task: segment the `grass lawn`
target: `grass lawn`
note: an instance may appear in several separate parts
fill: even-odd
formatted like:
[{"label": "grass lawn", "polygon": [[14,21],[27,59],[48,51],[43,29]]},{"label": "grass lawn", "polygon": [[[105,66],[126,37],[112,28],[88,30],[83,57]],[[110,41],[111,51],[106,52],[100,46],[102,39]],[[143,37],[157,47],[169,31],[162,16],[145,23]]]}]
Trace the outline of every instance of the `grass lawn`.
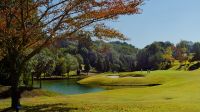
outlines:
[{"label": "grass lawn", "polygon": [[[21,102],[23,106],[22,111],[29,112],[33,111],[44,112],[52,111],[77,112],[200,112],[200,71],[199,70],[195,71],[155,71],[148,74],[146,72],[140,73],[142,72],[125,73],[115,74],[123,77],[117,78],[108,78],[107,75],[114,75],[108,73],[90,77],[79,82],[85,84],[108,85],[126,85],[145,84],[158,83],[163,85],[149,87],[135,88],[128,88],[109,90],[101,92],[84,94],[74,95],[60,95],[48,97],[49,96],[42,96],[31,98],[22,98]],[[4,100],[0,100],[0,109],[8,108],[10,104],[10,99],[6,99]],[[135,74],[141,74],[146,77],[135,78],[129,77],[125,77],[126,76],[134,75]]]}]

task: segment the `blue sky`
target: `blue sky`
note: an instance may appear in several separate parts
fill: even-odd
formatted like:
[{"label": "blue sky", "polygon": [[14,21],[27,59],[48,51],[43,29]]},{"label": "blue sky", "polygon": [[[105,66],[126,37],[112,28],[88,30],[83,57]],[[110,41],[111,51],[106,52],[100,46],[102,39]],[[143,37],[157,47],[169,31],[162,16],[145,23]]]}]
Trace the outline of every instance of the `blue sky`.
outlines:
[{"label": "blue sky", "polygon": [[129,16],[124,16],[120,17],[118,21],[114,22],[109,22],[108,24],[118,30],[124,34],[131,40],[127,41],[137,47],[142,48],[148,44],[152,43],[154,41],[169,41],[175,43],[179,42],[181,40],[187,40],[197,42],[195,41],[200,41],[200,0],[146,0],[145,4],[140,8],[144,11],[143,12],[142,14]]}]

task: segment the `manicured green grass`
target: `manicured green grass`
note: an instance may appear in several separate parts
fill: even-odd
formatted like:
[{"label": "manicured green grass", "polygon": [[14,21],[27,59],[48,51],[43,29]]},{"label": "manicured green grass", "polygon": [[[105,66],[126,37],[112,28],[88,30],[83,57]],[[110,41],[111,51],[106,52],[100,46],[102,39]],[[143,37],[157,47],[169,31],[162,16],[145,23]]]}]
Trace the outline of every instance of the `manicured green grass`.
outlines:
[{"label": "manicured green grass", "polygon": [[[117,79],[108,79],[107,75],[113,75],[108,73],[101,76],[99,75],[88,78],[79,82],[89,84],[116,84],[114,83],[121,84],[129,84],[136,83],[141,84],[153,81],[153,83],[160,83],[163,85],[151,87],[135,88],[129,88],[110,90],[94,93],[82,94],[78,95],[62,96],[61,95],[52,97],[43,96],[32,98],[21,98],[22,104],[24,106],[23,111],[57,111],[88,112],[200,112],[200,71],[195,71],[156,71],[149,73],[151,74],[142,73],[143,75],[147,75],[142,79],[127,78]],[[10,104],[10,99],[0,100],[0,108],[7,108]],[[132,73],[123,73],[123,75],[129,74],[127,76],[131,74],[141,74],[140,72],[136,72]]]},{"label": "manicured green grass", "polygon": [[[102,74],[94,76],[87,78],[84,79],[78,82],[78,83],[82,84],[91,85],[108,86],[123,86],[140,85],[157,84],[161,84],[165,82],[166,78],[156,74],[146,74],[148,73],[144,71],[142,72],[127,73],[123,73],[109,74],[111,73]],[[119,78],[112,78],[112,76],[119,76]]]}]

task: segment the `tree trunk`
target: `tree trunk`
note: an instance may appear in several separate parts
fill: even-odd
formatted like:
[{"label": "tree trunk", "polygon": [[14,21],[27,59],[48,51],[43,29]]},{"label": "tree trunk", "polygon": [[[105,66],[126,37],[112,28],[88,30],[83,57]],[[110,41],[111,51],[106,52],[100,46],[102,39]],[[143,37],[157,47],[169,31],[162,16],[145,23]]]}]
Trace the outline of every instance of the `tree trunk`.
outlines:
[{"label": "tree trunk", "polygon": [[18,110],[18,109],[20,105],[20,92],[18,87],[19,85],[19,80],[21,73],[21,68],[22,66],[20,64],[20,60],[18,58],[17,52],[12,52],[7,61],[8,61],[9,65],[10,74],[9,72],[11,79],[11,107],[17,110]]},{"label": "tree trunk", "polygon": [[19,97],[20,99],[20,93],[18,87],[15,85],[14,84],[11,88],[11,101],[12,99],[11,107],[15,109],[16,109],[20,106],[20,102]]},{"label": "tree trunk", "polygon": [[40,77],[40,90],[42,87],[42,83],[41,74]]},{"label": "tree trunk", "polygon": [[15,109],[19,109],[18,108],[20,105],[20,92],[18,86],[19,79],[20,75],[17,73],[15,72],[17,71],[13,71],[13,74],[10,76],[12,76],[11,83],[11,101],[12,99],[11,103],[11,107]]},{"label": "tree trunk", "polygon": [[34,80],[33,73],[32,74],[32,85],[31,85],[33,89],[34,84]]}]

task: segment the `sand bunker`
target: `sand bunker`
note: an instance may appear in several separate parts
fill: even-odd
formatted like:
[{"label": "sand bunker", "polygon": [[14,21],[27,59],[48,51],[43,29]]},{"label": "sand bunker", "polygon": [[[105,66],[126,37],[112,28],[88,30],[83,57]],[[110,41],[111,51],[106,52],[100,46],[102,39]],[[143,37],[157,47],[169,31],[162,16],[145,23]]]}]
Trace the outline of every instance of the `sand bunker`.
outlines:
[{"label": "sand bunker", "polygon": [[109,78],[119,78],[119,76],[106,76]]}]

